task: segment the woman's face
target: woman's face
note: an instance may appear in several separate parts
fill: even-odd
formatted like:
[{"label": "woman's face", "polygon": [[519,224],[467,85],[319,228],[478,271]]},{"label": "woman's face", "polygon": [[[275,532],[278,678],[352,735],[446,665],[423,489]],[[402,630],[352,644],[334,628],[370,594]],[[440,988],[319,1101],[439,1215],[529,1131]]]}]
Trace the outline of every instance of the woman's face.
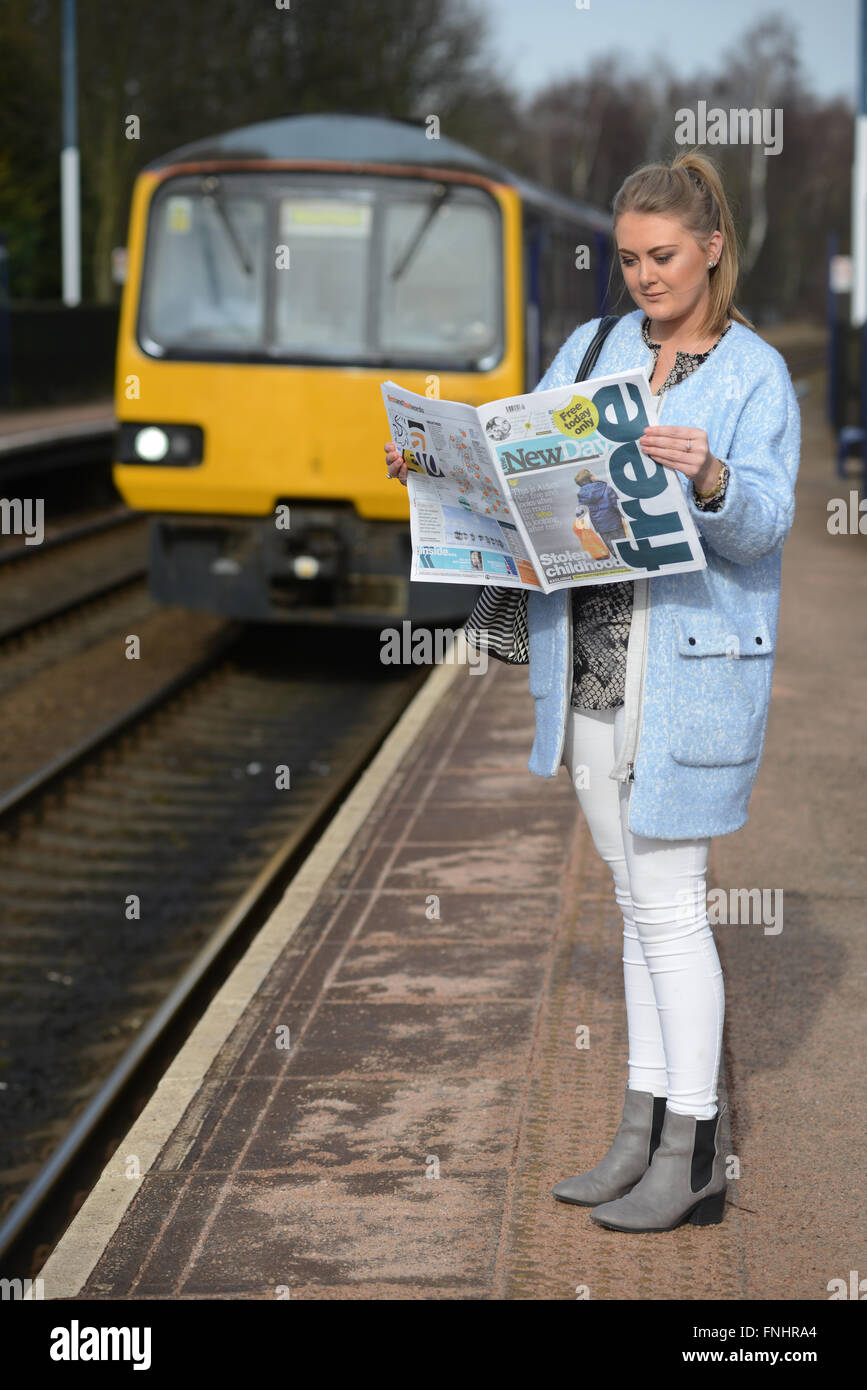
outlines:
[{"label": "woman's face", "polygon": [[662,320],[681,318],[699,307],[708,290],[709,261],[718,261],[723,241],[720,231],[713,232],[707,252],[703,252],[677,219],[652,214],[623,213],[616,223],[615,239],[626,285],[635,303],[652,318]]}]

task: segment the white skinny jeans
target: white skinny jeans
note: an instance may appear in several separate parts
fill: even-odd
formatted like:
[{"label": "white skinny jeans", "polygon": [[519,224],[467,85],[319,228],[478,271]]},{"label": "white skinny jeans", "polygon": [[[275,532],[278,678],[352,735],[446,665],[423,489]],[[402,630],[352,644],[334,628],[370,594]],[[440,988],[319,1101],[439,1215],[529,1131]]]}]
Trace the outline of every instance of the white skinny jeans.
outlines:
[{"label": "white skinny jeans", "polygon": [[595,846],[612,871],[616,900],[623,916],[623,963],[628,1032],[628,1088],[667,1096],[669,1110],[706,1119],[717,1114],[717,1089],[724,1015],[724,978],[706,910],[706,874],[709,839],[669,840],[636,836],[629,830],[627,817],[632,785],[609,778],[623,739],[623,705],[614,710],[569,709],[563,758]]}]

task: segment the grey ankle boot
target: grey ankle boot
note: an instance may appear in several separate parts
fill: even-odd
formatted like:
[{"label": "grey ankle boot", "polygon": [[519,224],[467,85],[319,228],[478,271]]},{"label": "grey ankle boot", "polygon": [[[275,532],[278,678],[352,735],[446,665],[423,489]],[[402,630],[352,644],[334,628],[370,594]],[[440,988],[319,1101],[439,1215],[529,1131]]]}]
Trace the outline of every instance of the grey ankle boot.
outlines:
[{"label": "grey ankle boot", "polygon": [[551,1191],[559,1201],[592,1207],[627,1193],[645,1172],[659,1143],[666,1109],[666,1098],[627,1087],[622,1118],[610,1149],[600,1163],[587,1172],[559,1182]]},{"label": "grey ankle boot", "polygon": [[598,1206],[589,1214],[595,1223],[617,1231],[638,1232],[659,1232],[673,1229],[686,1222],[701,1226],[720,1222],[723,1218],[726,1189],[724,1160],[719,1141],[720,1120],[728,1107],[724,1106],[711,1120],[676,1113],[666,1108],[661,1140],[644,1175],[628,1194]]}]

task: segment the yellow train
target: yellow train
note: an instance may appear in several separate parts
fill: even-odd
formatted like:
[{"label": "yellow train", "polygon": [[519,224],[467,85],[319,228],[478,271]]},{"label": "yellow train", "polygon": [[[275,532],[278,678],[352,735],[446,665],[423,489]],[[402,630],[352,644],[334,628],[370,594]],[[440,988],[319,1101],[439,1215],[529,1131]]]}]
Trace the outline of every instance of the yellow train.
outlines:
[{"label": "yellow train", "polygon": [[387,479],[383,443],[389,434],[379,386],[388,377],[417,392],[477,403],[531,389],[574,325],[605,311],[612,228],[610,214],[536,186],[460,144],[399,120],[334,114],[291,117],[248,126],[179,148],[143,168],[134,185],[117,353],[115,482],[129,506],[150,513],[150,584],[158,599],[242,619],[382,625],[401,618],[430,623],[466,614],[476,588],[411,583],[407,490]]}]

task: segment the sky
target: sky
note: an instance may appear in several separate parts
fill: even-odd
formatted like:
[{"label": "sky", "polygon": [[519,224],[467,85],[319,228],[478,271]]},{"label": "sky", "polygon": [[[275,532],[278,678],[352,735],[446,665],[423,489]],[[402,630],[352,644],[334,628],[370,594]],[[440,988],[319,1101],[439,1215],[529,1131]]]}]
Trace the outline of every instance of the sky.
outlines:
[{"label": "sky", "polygon": [[490,45],[523,99],[537,94],[549,82],[577,72],[583,74],[594,57],[621,49],[626,69],[642,73],[663,57],[680,78],[716,69],[718,53],[725,52],[759,19],[782,13],[795,27],[804,84],[819,98],[841,95],[856,101],[856,65],[859,43],[859,0],[785,0],[784,4],[752,0],[589,0],[588,9],[577,8],[576,0],[477,0],[478,9],[489,17]]}]

